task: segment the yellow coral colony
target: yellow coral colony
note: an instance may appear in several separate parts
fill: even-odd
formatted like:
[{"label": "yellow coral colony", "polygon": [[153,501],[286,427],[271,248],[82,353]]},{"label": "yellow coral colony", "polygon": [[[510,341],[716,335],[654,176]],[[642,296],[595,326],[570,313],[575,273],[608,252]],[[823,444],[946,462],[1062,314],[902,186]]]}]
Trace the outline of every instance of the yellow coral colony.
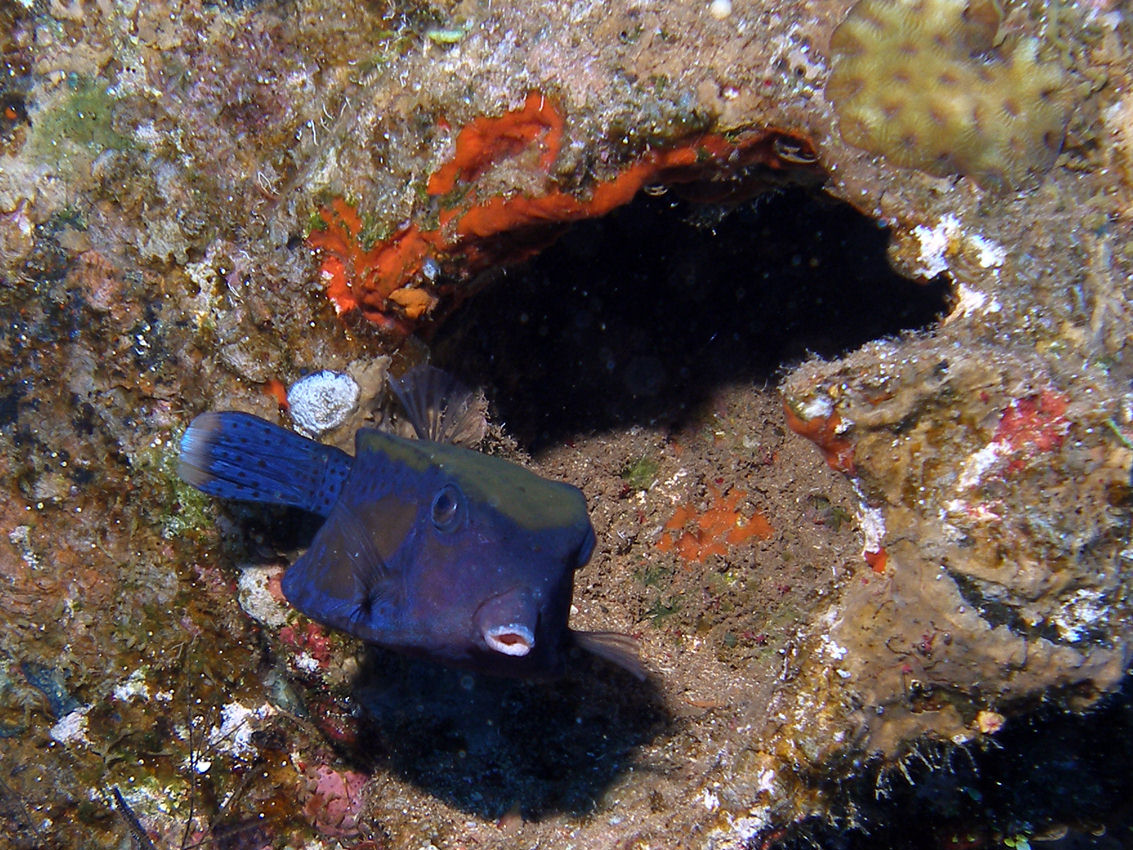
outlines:
[{"label": "yellow coral colony", "polygon": [[1068,72],[1056,63],[1039,61],[1037,40],[1028,37],[1005,41],[997,37],[1003,14],[996,0],[860,0],[831,37],[832,71],[825,92],[838,113],[842,138],[848,143],[883,156],[897,164],[937,175],[965,173],[984,185],[1018,185],[1028,174],[1048,171],[1059,151],[1074,99]]}]

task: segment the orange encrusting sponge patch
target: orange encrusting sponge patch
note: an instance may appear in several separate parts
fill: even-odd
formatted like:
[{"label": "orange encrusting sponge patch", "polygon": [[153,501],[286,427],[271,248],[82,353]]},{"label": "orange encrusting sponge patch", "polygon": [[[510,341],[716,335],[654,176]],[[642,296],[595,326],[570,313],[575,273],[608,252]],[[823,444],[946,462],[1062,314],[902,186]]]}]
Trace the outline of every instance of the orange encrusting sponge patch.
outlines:
[{"label": "orange encrusting sponge patch", "polygon": [[455,220],[458,237],[486,238],[536,225],[561,224],[604,215],[631,201],[640,189],[648,183],[672,184],[692,181],[705,174],[705,163],[719,163],[741,149],[719,136],[703,136],[671,149],[651,151],[610,180],[595,186],[587,200],[556,189],[536,197],[520,195],[507,197],[498,195],[459,214],[442,214],[442,222]]},{"label": "orange encrusting sponge patch", "polygon": [[341,199],[335,199],[330,206],[319,211],[325,229],[312,231],[308,237],[309,245],[323,250],[322,272],[328,294],[340,314],[358,308],[370,320],[383,324],[397,321],[397,317],[389,312],[387,299],[401,306],[404,317],[411,320],[417,319],[433,306],[436,298],[421,290],[410,290],[399,294],[400,289],[421,270],[424,261],[437,241],[436,233],[423,233],[413,224],[366,250],[360,243],[362,223],[355,209]]},{"label": "orange encrusting sponge patch", "polygon": [[461,130],[457,137],[454,157],[431,176],[427,185],[428,194],[434,196],[447,194],[455,188],[458,181],[469,182],[476,179],[497,160],[514,156],[533,144],[537,144],[543,149],[538,163],[545,172],[549,170],[559,152],[564,125],[563,118],[549,99],[537,92],[530,92],[522,108],[497,117],[480,116]]},{"label": "orange encrusting sponge patch", "polygon": [[827,463],[832,469],[848,474],[854,474],[854,445],[846,437],[841,436],[840,429],[843,421],[836,411],[825,417],[816,417],[804,420],[794,412],[788,404],[784,403],[784,411],[788,426],[796,433],[810,440],[822,451]]},{"label": "orange encrusting sponge patch", "polygon": [[[433,311],[438,299],[421,273],[429,259],[448,276],[470,276],[493,265],[522,260],[551,243],[570,222],[603,215],[628,202],[648,183],[672,184],[693,182],[717,176],[735,176],[747,166],[759,164],[774,168],[817,168],[811,146],[805,139],[779,131],[751,130],[729,139],[717,134],[700,134],[666,149],[650,150],[611,179],[593,186],[588,194],[575,195],[560,189],[550,173],[561,148],[565,122],[555,102],[539,92],[531,92],[521,108],[497,117],[477,117],[457,133],[452,157],[428,178],[427,193],[437,206],[437,228],[425,229],[411,223],[390,237],[365,248],[362,221],[355,208],[340,198],[318,212],[323,227],[311,231],[307,243],[323,252],[321,272],[329,295],[340,314],[357,309],[371,321],[407,334],[414,322]],[[477,180],[506,163],[509,167],[533,168],[545,188],[538,193],[499,192],[498,186],[483,198]],[[529,163],[522,155],[535,152]]]},{"label": "orange encrusting sponge patch", "polygon": [[757,511],[751,518],[745,518],[737,509],[738,503],[749,495],[744,490],[733,489],[722,495],[710,486],[712,505],[699,515],[691,505],[680,505],[664,526],[656,548],[663,552],[673,551],[685,561],[702,563],[712,555],[727,556],[728,549],[754,538],[765,540],[773,536],[775,532],[766,518]]}]

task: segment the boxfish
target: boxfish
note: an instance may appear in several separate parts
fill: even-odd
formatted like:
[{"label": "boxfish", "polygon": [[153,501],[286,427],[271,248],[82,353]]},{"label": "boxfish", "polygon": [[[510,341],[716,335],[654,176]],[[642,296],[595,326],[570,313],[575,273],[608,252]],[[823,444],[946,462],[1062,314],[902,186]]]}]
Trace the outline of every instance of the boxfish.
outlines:
[{"label": "boxfish", "polygon": [[179,474],[187,483],[212,496],[296,507],[326,517],[307,550],[287,568],[282,581],[283,594],[295,609],[320,623],[388,649],[483,673],[524,678],[549,678],[562,674],[574,647],[585,649],[644,679],[634,640],[625,634],[572,630],[568,625],[575,571],[588,561],[596,543],[583,492],[569,484],[546,479],[517,464],[455,444],[471,434],[482,436],[484,419],[467,388],[442,371],[424,365],[391,382],[416,439],[366,427],[356,432],[354,456],[243,412],[206,412],[194,418],[181,441]]}]

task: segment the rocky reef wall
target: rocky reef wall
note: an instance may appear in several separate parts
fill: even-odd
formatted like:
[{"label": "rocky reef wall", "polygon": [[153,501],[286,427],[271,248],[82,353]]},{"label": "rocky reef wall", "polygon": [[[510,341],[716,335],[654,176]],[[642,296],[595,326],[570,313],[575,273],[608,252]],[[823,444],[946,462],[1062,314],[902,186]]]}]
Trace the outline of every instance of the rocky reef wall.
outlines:
[{"label": "rocky reef wall", "polygon": [[[516,845],[766,847],[808,815],[836,816],[832,785],[882,762],[893,766],[925,740],[973,748],[1044,701],[1080,711],[1122,682],[1129,660],[1133,437],[1133,112],[1130,11],[1122,4],[928,0],[835,2],[579,3],[165,2],[0,2],[0,469],[6,493],[0,505],[0,820],[12,846],[167,846],[211,840],[219,846],[512,846]],[[349,376],[355,394],[322,438],[347,447],[354,429],[384,419],[385,376],[435,348],[451,367],[492,361],[472,344],[568,315],[582,352],[605,352],[591,328],[628,327],[604,355],[624,389],[586,402],[618,414],[573,434],[517,442],[505,419],[491,428],[486,448],[584,488],[600,541],[577,586],[576,622],[635,634],[653,676],[637,691],[600,664],[549,687],[468,679],[385,657],[301,618],[281,602],[279,574],[312,532],[291,516],[210,502],[176,478],[176,444],[193,413],[218,407],[245,410],[287,423],[287,387],[322,369]],[[684,205],[695,232],[728,232],[713,256],[733,257],[742,220],[783,270],[810,266],[825,294],[768,265],[729,294],[702,284],[708,250],[657,275],[655,303],[626,308],[584,228],[609,219],[629,253],[661,254],[661,246],[619,214],[646,197]],[[739,314],[762,297],[814,333],[771,372],[712,371],[760,345],[759,333],[678,337],[689,366],[670,365],[647,330],[695,326],[697,313]],[[943,290],[946,302],[847,350],[807,357],[838,321],[819,307],[871,290],[863,267],[895,306]],[[896,281],[828,245],[869,242],[864,230],[809,206],[771,207],[794,234],[754,217],[767,196],[838,201],[885,233]],[[520,286],[562,244],[579,284],[550,306]],[[502,401],[534,397],[522,377],[547,351],[528,341],[490,381]]]}]

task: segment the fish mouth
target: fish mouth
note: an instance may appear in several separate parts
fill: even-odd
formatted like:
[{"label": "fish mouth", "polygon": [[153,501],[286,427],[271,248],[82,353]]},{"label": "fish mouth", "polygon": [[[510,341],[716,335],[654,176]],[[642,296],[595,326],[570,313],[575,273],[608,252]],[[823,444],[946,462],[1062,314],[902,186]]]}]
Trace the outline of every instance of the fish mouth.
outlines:
[{"label": "fish mouth", "polygon": [[482,635],[488,648],[506,655],[518,657],[527,655],[535,645],[535,638],[531,631],[525,626],[518,624],[506,624],[482,630]]}]

